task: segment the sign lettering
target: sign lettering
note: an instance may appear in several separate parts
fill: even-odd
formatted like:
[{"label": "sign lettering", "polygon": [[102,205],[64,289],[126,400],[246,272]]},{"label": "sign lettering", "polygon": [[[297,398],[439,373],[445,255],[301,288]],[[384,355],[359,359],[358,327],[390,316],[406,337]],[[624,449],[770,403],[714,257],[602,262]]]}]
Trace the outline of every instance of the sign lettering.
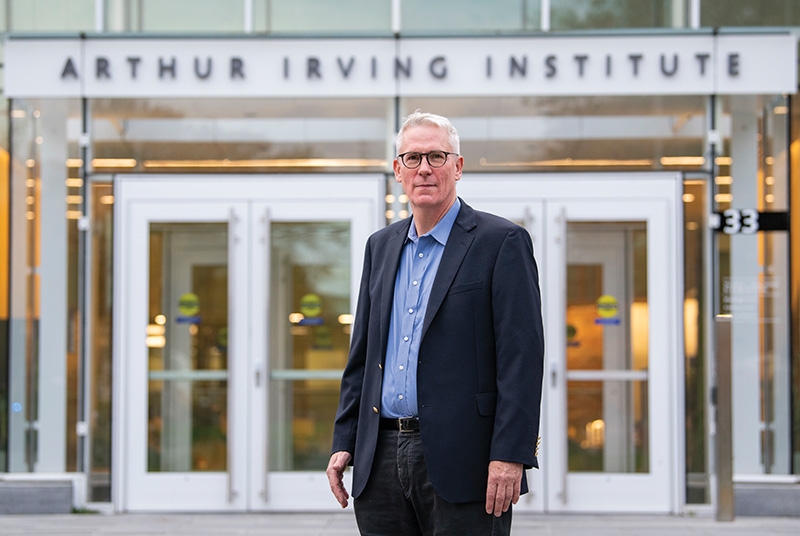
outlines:
[{"label": "sign lettering", "polygon": [[788,212],[760,212],[753,208],[737,209],[730,208],[720,213],[713,213],[710,218],[710,227],[714,230],[728,235],[743,234],[752,234],[763,231],[787,231],[789,227],[789,217]]}]

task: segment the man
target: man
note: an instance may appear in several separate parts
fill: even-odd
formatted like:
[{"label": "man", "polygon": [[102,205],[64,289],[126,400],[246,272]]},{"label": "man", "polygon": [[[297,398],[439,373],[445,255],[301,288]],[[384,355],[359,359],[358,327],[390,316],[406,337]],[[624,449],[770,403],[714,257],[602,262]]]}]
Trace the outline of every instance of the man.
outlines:
[{"label": "man", "polygon": [[524,469],[538,466],[536,457],[543,369],[543,335],[538,274],[529,235],[524,229],[504,219],[472,209],[455,194],[464,163],[456,130],[443,116],[417,112],[407,118],[397,137],[398,156],[393,163],[396,180],[402,184],[414,215],[374,233],[368,240],[348,363],[343,374],[331,456],[327,471],[332,492],[343,508],[349,503],[342,476],[347,465],[354,464],[352,491],[357,522],[362,535],[508,535],[511,523],[511,506],[528,490]]}]

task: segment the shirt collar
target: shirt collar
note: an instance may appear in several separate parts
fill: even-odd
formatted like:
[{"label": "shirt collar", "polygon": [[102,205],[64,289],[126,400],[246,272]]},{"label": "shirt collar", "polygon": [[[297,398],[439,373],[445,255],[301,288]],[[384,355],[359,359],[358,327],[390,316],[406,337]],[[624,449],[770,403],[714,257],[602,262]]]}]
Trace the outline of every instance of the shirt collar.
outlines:
[{"label": "shirt collar", "polygon": [[[461,205],[460,199],[456,198],[455,202],[444,216],[436,225],[434,228],[423,236],[429,235],[442,245],[446,245],[447,240],[453,225],[459,212]],[[416,242],[418,237],[415,225],[413,223],[413,215],[407,238]]]}]

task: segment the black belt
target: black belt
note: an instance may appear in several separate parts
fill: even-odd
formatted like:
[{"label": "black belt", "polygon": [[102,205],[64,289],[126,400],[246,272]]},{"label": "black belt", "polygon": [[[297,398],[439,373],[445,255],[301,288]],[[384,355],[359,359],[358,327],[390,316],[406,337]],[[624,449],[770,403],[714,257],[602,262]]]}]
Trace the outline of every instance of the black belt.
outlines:
[{"label": "black belt", "polygon": [[381,418],[380,421],[380,429],[385,430],[396,430],[402,433],[419,432],[419,419],[416,417],[406,417],[397,419]]}]

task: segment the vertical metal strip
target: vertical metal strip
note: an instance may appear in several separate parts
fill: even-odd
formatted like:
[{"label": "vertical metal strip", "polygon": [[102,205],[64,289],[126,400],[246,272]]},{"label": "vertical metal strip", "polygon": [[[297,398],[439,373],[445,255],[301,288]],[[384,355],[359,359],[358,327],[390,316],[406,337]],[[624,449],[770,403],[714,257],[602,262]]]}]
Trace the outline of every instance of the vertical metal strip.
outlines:
[{"label": "vertical metal strip", "polygon": [[[265,313],[265,324],[264,337],[262,341],[264,350],[264,354],[255,358],[261,360],[264,371],[262,375],[264,388],[263,406],[265,413],[265,420],[269,421],[270,355],[270,306],[271,254],[271,237],[270,233],[271,219],[270,208],[266,208],[261,219],[262,244],[265,267],[264,274],[265,279],[263,300],[264,306],[260,305],[261,301],[257,296],[256,301]],[[266,446],[263,451],[263,465],[262,496],[265,503],[269,500],[270,441],[270,425],[264,426],[263,443]]]},{"label": "vertical metal strip", "polygon": [[[236,308],[230,306],[232,297],[236,295],[233,288],[235,284],[237,275],[236,269],[237,243],[237,226],[239,219],[235,208],[231,207],[229,214],[228,230],[228,317],[229,335],[231,334],[230,326],[236,326],[238,319]],[[236,433],[236,416],[229,416],[228,421],[227,468],[228,502],[233,503],[238,496],[234,475],[235,451],[234,447],[238,439]],[[237,363],[235,358],[231,360],[231,356],[237,356],[237,336],[229,336],[227,385],[228,412],[235,408],[235,393],[232,387],[236,378]]]},{"label": "vertical metal strip", "polygon": [[81,182],[80,188],[81,196],[80,214],[77,227],[77,308],[79,317],[78,357],[77,390],[77,434],[76,463],[78,472],[88,472],[89,468],[88,428],[86,419],[88,403],[90,399],[89,346],[89,327],[88,286],[90,265],[87,261],[90,220],[90,206],[88,201],[91,191],[88,183],[89,177],[87,170],[89,158],[89,123],[88,100],[84,97],[81,104],[82,128],[79,143],[81,158],[81,164],[79,171]]}]

